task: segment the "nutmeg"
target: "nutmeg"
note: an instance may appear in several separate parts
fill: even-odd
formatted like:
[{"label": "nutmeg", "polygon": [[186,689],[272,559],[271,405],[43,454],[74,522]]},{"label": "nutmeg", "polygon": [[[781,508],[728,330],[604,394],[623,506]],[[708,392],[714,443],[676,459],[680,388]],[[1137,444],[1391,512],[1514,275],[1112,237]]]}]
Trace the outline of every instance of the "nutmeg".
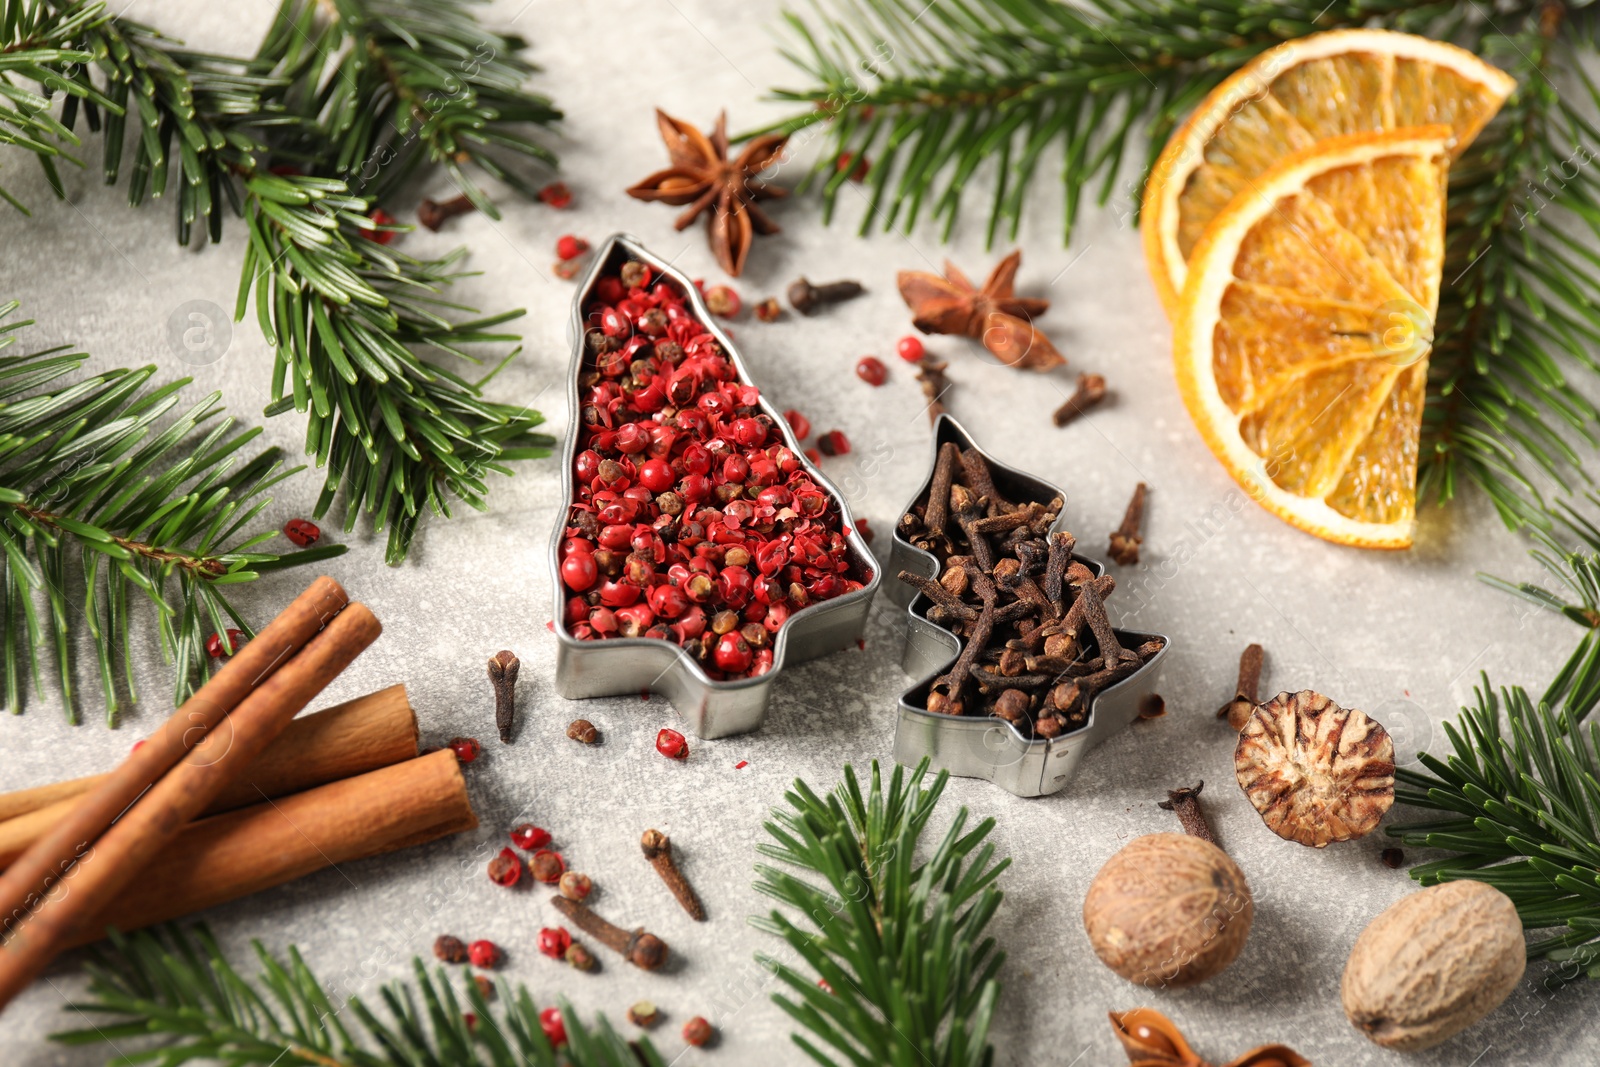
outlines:
[{"label": "nutmeg", "polygon": [[1503,1002],[1525,973],[1526,953],[1522,927],[1513,902],[1498,889],[1478,881],[1454,881],[1431,887],[1403,898],[1379,914],[1356,939],[1341,981],[1342,1004],[1351,1022],[1379,1046],[1407,1052],[1430,1048],[1478,1022]]},{"label": "nutmeg", "polygon": [[1253,900],[1242,869],[1214,843],[1186,834],[1158,833],[1137,837],[1108,860],[1093,881],[1084,902],[1083,917],[1090,942],[1102,962],[1127,980],[1151,987],[1179,987],[1201,982],[1221,972],[1238,956],[1247,939],[1253,917]]}]

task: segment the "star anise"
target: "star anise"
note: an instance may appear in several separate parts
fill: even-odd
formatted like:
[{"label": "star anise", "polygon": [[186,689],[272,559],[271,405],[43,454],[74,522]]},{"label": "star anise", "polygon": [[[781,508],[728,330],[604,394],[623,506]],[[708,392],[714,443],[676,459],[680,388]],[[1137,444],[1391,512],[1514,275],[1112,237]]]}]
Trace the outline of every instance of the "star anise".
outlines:
[{"label": "star anise", "polygon": [[[1192,1050],[1174,1024],[1162,1014],[1152,1009],[1142,1008],[1123,1013],[1108,1013],[1115,1032],[1129,1058],[1130,1067],[1211,1067]],[[1311,1067],[1311,1062],[1283,1044],[1256,1047],[1223,1067]]]},{"label": "star anise", "polygon": [[626,191],[634,198],[690,207],[675,220],[675,229],[683,230],[710,208],[707,225],[710,246],[724,270],[733,276],[740,276],[754,236],[779,233],[779,226],[755,205],[757,200],[787,196],[787,190],[761,181],[757,176],[779,159],[788,136],[771,134],[754,138],[730,161],[725,112],[719,115],[710,138],[697,128],[657,109],[658,126],[671,158],[671,165],[646,177]]},{"label": "star anise", "polygon": [[913,324],[924,333],[961,334],[981,341],[990,352],[1009,366],[1044,371],[1066,362],[1044,334],[1032,326],[1032,319],[1050,308],[1047,300],[1014,296],[1014,282],[1021,258],[1020,250],[1012,252],[996,266],[980,291],[955,265],[946,260],[944,277],[927,272],[903,271],[896,276],[901,295],[914,314]]}]

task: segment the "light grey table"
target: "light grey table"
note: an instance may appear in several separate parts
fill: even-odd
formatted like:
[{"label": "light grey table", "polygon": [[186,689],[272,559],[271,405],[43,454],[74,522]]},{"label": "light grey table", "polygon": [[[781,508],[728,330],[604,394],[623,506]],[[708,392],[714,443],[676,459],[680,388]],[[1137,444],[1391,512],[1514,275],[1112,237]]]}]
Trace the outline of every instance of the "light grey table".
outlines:
[{"label": "light grey table", "polygon": [[[1087,210],[1070,248],[1061,247],[1059,193],[1042,173],[1023,233],[1022,291],[1053,300],[1043,324],[1072,364],[1044,378],[999,368],[964,341],[930,339],[958,384],[949,407],[998,457],[1064,486],[1079,543],[1097,553],[1139,479],[1152,485],[1144,563],[1118,574],[1114,606],[1129,624],[1174,635],[1165,719],[1139,724],[1090,755],[1066,792],[1030,802],[974,781],[953,781],[945,804],[998,818],[994,841],[1013,861],[994,931],[1009,954],[995,1039],[1000,1064],[1122,1062],[1104,1013],[1149,1003],[1173,1017],[1204,1056],[1220,1063],[1261,1042],[1288,1041],[1321,1066],[1394,1063],[1344,1021],[1337,981],[1350,945],[1368,920],[1412,885],[1377,859],[1383,838],[1313,852],[1275,839],[1231,783],[1231,739],[1210,713],[1229,694],[1239,650],[1252,639],[1267,645],[1266,691],[1314,687],[1387,723],[1404,758],[1432,742],[1485,669],[1496,682],[1543,686],[1578,634],[1475,581],[1475,571],[1530,578],[1536,569],[1478,496],[1423,518],[1417,546],[1404,554],[1354,552],[1307,538],[1243,500],[1194,432],[1170,381],[1168,327],[1146,278],[1125,183],[1108,211]],[[686,765],[660,759],[651,741],[674,714],[662,699],[565,702],[552,692],[551,596],[543,553],[560,503],[556,467],[535,461],[493,484],[491,513],[428,523],[405,567],[384,567],[381,541],[363,529],[329,570],[383,619],[386,635],[326,693],[330,702],[403,680],[431,743],[475,733],[486,752],[467,774],[482,826],[475,834],[314,875],[203,916],[242,963],[251,937],[278,951],[295,943],[342,997],[402,977],[439,932],[498,940],[511,954],[504,973],[546,1002],[565,992],[583,1012],[621,1013],[646,996],[670,1013],[660,1044],[676,1056],[678,1024],[699,1012],[722,1028],[721,1047],[684,1055],[682,1062],[801,1064],[754,952],[781,947],[744,922],[768,904],[750,888],[763,816],[795,775],[827,788],[844,765],[888,757],[900,674],[897,616],[884,600],[860,650],[789,670],[760,733],[696,745]],[[577,202],[567,213],[508,199],[502,223],[476,215],[402,238],[405,251],[429,255],[465,242],[482,276],[462,282],[458,295],[490,311],[523,305],[526,354],[497,379],[495,396],[543,409],[561,431],[569,285],[550,275],[556,236],[628,230],[707,280],[722,280],[700,231],[673,233],[669,209],[628,200],[622,189],[664,163],[650,107],[707,125],[724,106],[739,129],[781,112],[760,99],[768,86],[803,82],[774,47],[775,4],[712,0],[643,4],[502,0],[486,16],[531,38],[538,82],[568,113],[558,148]],[[852,190],[831,229],[806,199],[776,207],[783,235],[758,240],[739,288],[748,304],[795,278],[860,277],[870,294],[811,320],[735,324],[743,354],[774,401],[851,435],[856,451],[825,463],[856,511],[885,533],[926,469],[929,433],[917,384],[891,351],[909,319],[892,283],[896,269],[934,269],[946,254],[979,278],[1004,250],[985,252],[979,219],[990,177],[975,179],[971,214],[948,249],[930,232],[855,237],[862,206]],[[33,220],[0,211],[0,299],[22,299],[33,344],[79,344],[99,367],[157,363],[162,381],[192,373],[194,395],[220,388],[234,413],[254,422],[267,399],[271,355],[249,316],[217,363],[187,367],[165,340],[168,314],[188,299],[232,307],[243,229],[197,254],[175,246],[166,205],[133,211],[89,169],[66,171],[70,202],[54,201],[28,159],[0,150],[7,184],[36,210]],[[1167,788],[1202,778],[1217,834],[1247,872],[1258,900],[1255,927],[1242,958],[1220,978],[1190,991],[1145,995],[1098,964],[1081,930],[1080,901],[1097,867],[1132,835],[1176,826],[1155,804]],[[660,932],[683,962],[673,975],[645,975],[607,958],[599,975],[579,975],[536,954],[536,929],[558,918],[540,893],[511,893],[488,883],[475,856],[525,818],[550,828],[570,865],[595,877],[604,914]],[[69,729],[51,691],[0,726],[0,790],[107,769],[167,711],[167,678],[150,641],[141,648],[142,703],[114,733],[95,720]],[[1600,1060],[1593,986],[1542,994],[1533,972],[1489,1022],[1413,1063],[1529,1065]],[[80,1024],[60,1009],[83,984],[76,958],[62,961],[0,1018],[0,1061],[25,1067],[102,1063],[110,1049],[66,1050],[45,1041],[49,1031]],[[204,48],[251,51],[275,5],[134,0],[128,11]],[[680,913],[639,855],[636,838],[649,825],[671,833],[712,917],[699,926]],[[511,748],[494,740],[484,660],[503,646],[522,657],[522,733]],[[1106,374],[1117,399],[1064,431],[1048,421],[1080,369]],[[282,486],[268,517],[277,523],[310,510],[321,480],[309,471]],[[304,585],[304,574],[268,579],[239,598],[261,620]],[[891,382],[873,391],[849,373],[864,352],[889,357]],[[303,425],[293,414],[266,422],[266,439],[296,452]],[[583,750],[562,735],[578,714],[602,727],[606,744]],[[438,178],[390,208],[410,222],[416,199],[450,191]]]}]

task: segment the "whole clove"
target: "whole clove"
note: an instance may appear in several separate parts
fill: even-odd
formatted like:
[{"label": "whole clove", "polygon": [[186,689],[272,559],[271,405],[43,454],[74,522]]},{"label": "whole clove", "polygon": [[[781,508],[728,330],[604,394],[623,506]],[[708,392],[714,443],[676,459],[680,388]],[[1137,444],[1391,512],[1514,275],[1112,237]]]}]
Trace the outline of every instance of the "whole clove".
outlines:
[{"label": "whole clove", "polygon": [[551,898],[551,904],[576,926],[597,941],[621,955],[631,963],[643,970],[649,971],[657,969],[667,961],[668,948],[665,942],[641,928],[629,932],[605,920],[584,904],[556,895]]},{"label": "whole clove", "polygon": [[1195,786],[1168,791],[1168,800],[1158,802],[1158,807],[1172,811],[1176,814],[1185,833],[1214,844],[1215,839],[1202,810],[1198,799],[1203,789],[1203,781],[1199,781]]},{"label": "whole clove", "polygon": [[792,306],[803,315],[810,315],[820,307],[854,298],[862,294],[865,290],[860,283],[852,280],[845,280],[814,285],[803,276],[788,286],[787,295]]},{"label": "whole clove", "polygon": [[947,410],[942,399],[953,385],[946,374],[947,363],[933,358],[929,356],[920,361],[915,375],[921,386],[926,402],[926,407],[930,423],[934,422]]},{"label": "whole clove", "polygon": [[424,199],[420,204],[417,212],[419,224],[436,233],[448,219],[469,213],[476,209],[472,201],[464,194],[442,202],[437,202],[431,199]]},{"label": "whole clove", "polygon": [[954,664],[930,684],[925,706],[931,712],[956,715],[982,714],[999,718],[1026,735],[1050,738],[1084,727],[1094,695],[1134,673],[1163,647],[1155,638],[1134,649],[1121,645],[1104,606],[1116,583],[1110,576],[1096,577],[1089,567],[1072,556],[1076,541],[1070,533],[1051,530],[1063,505],[1062,500],[1010,500],[980,451],[946,443],[940,450],[927,497],[901,517],[899,536],[936,557],[940,568],[937,579],[903,571],[898,577],[922,594],[927,619],[954,632],[962,644]]},{"label": "whole clove", "polygon": [[1233,729],[1242,730],[1259,701],[1259,685],[1264,659],[1264,650],[1260,644],[1252,643],[1241,653],[1234,697],[1222,704],[1216,713],[1218,718],[1226,718]]},{"label": "whole clove", "polygon": [[647,829],[641,837],[641,847],[644,854],[673,895],[693,920],[702,922],[706,920],[705,909],[700,899],[676,865],[673,855],[670,838],[659,830]]},{"label": "whole clove", "polygon": [[1139,482],[1127,507],[1120,527],[1110,535],[1110,545],[1108,553],[1115,562],[1125,566],[1137,564],[1139,560],[1139,548],[1142,542],[1141,529],[1147,489],[1146,483]]},{"label": "whole clove", "polygon": [[501,650],[489,659],[487,671],[494,690],[496,723],[499,735],[503,743],[511,743],[515,709],[515,689],[520,663],[516,656],[508,650]]},{"label": "whole clove", "polygon": [[1105,377],[1095,374],[1079,373],[1075,391],[1052,415],[1054,426],[1063,427],[1103,401],[1107,394]]}]

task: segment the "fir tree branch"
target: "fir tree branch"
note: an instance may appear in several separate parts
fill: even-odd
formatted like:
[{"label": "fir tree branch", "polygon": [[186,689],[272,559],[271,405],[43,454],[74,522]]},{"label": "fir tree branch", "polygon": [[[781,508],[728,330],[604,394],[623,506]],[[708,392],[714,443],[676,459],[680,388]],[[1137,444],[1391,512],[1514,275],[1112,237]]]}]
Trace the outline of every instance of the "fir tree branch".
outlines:
[{"label": "fir tree branch", "polygon": [[[379,993],[389,1020],[382,1019],[357,996],[339,1006],[292,946],[285,963],[254,942],[260,972],[249,982],[231,965],[204,926],[189,934],[171,926],[161,931],[112,936],[110,951],[96,950],[88,1000],[68,1005],[70,1011],[90,1016],[109,1016],[109,1020],[51,1036],[65,1045],[86,1045],[142,1037],[164,1038],[158,1047],[112,1059],[113,1066],[153,1060],[173,1064],[201,1059],[225,1061],[233,1067],[412,1067],[448,1064],[452,1067],[665,1067],[665,1061],[645,1038],[633,1049],[602,1016],[588,1028],[563,999],[559,1004],[568,1042],[558,1053],[541,1028],[539,1011],[526,989],[501,982],[495,1002],[487,999],[470,976],[464,976],[459,998],[442,968],[430,975],[420,959],[413,959],[414,984],[392,983]],[[346,1007],[354,1022],[340,1020]]]},{"label": "fir tree branch", "polygon": [[[84,98],[83,114],[93,130],[104,116],[104,168],[107,182],[126,181],[131,204],[174,193],[179,241],[220,240],[226,213],[243,215],[249,235],[235,316],[242,318],[253,300],[261,330],[277,350],[269,415],[294,410],[307,414],[306,452],[329,472],[314,516],[325,515],[342,489],[346,530],[365,512],[389,535],[386,559],[404,560],[424,509],[449,517],[453,499],[484,510],[490,473],[511,474],[507,461],[547,456],[554,439],[534,430],[544,421],[536,411],[483,399],[482,380],[474,382],[419,353],[478,363],[473,347],[517,340],[493,328],[521,314],[519,310],[482,317],[440,295],[459,276],[460,251],[437,261],[417,260],[384,247],[397,228],[379,222],[374,203],[425,163],[442,165],[482,208],[495,208],[465,171],[469,165],[525,193],[533,188],[506,160],[519,156],[546,165],[554,156],[519,130],[560,117],[547,100],[520,88],[533,68],[514,55],[522,42],[485,31],[472,17],[466,0],[284,0],[258,55],[247,60],[190,51],[141,24],[120,17],[87,21],[73,37],[106,80],[104,95]],[[53,8],[62,21],[81,20],[81,5],[61,2]],[[123,176],[124,130],[133,123],[132,162]],[[70,97],[60,123],[70,131],[78,110]],[[93,92],[87,73],[79,74],[80,92]],[[10,12],[28,0],[0,0]]]},{"label": "fir tree branch", "polygon": [[[175,666],[175,700],[182,701],[211,671],[205,636],[235,626],[250,635],[252,630],[224,595],[225,587],[249,581],[274,568],[323,560],[344,553],[345,545],[327,545],[283,556],[258,551],[277,531],[244,532],[271,502],[266,490],[304,467],[282,470],[277,448],[248,457],[244,450],[261,430],[237,431],[214,393],[168,420],[190,379],[152,388],[153,366],[63,380],[79,371],[87,355],[60,347],[19,355],[0,355],[0,670],[8,710],[21,712],[26,677],[39,689],[38,650],[47,647],[54,661],[69,722],[78,722],[72,651],[77,635],[86,630],[94,647],[108,720],[116,725],[123,688],[135,699],[130,650],[134,614],[140,594],[154,607],[164,657]],[[0,305],[0,354],[29,321],[5,322],[19,305]],[[44,596],[43,620],[35,596]]]},{"label": "fir tree branch", "polygon": [[1010,859],[994,860],[994,845],[984,842],[995,823],[991,818],[967,831],[964,807],[925,863],[915,860],[916,847],[949,779],[944,771],[925,789],[926,759],[909,776],[897,765],[886,793],[874,760],[869,791],[864,797],[853,768],[846,765],[843,782],[824,798],[798,779],[786,797],[790,810],[775,811],[764,827],[777,843],[758,846],[760,853],[822,880],[822,885],[766,864],[758,864],[756,889],[799,913],[799,922],[777,910],[751,920],[754,926],[783,938],[815,976],[765,953],[757,958],[793,992],[773,999],[810,1033],[793,1035],[793,1042],[819,1063],[930,1065],[934,1067],[987,1064],[993,1059],[987,1036],[1001,987],[996,976],[1005,956],[983,932],[1003,899],[995,884]]}]

